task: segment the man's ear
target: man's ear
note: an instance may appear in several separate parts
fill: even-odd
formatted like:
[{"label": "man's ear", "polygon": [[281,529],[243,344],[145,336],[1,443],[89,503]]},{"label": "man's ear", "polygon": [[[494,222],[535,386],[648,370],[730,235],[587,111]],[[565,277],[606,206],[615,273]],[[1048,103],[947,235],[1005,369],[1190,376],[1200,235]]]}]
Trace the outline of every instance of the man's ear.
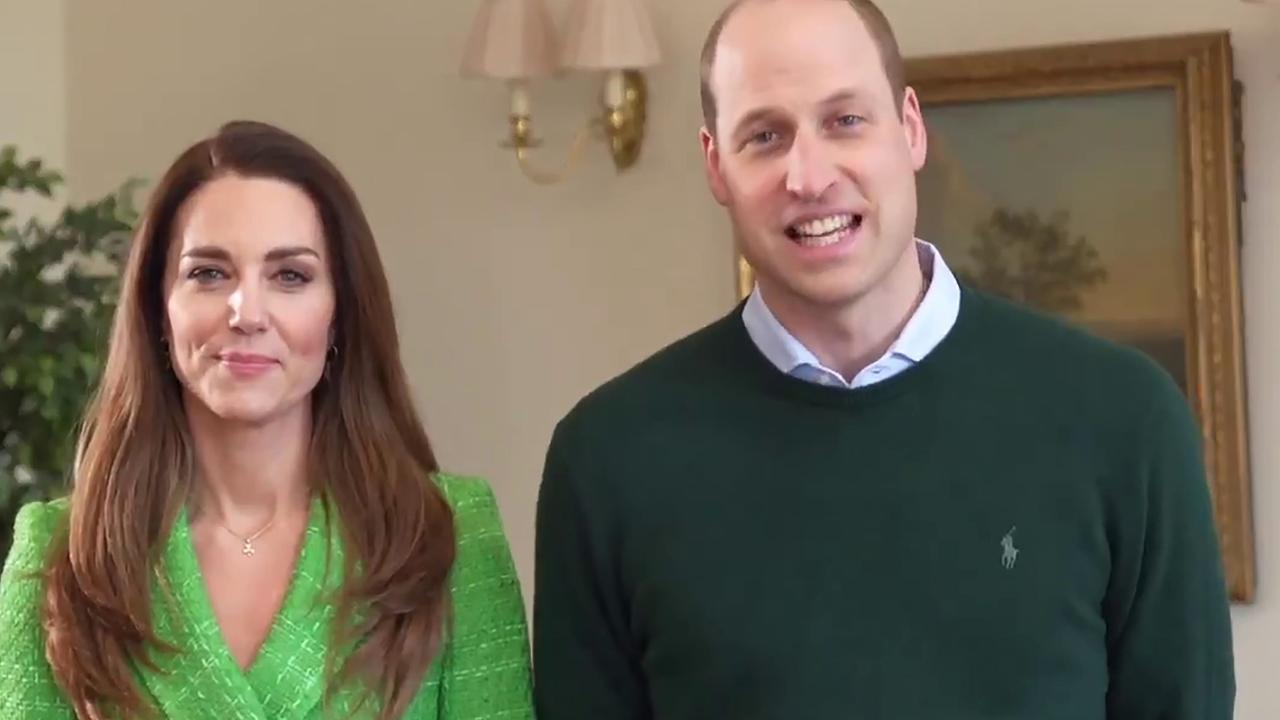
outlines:
[{"label": "man's ear", "polygon": [[720,163],[720,152],[718,139],[704,126],[699,133],[704,157],[704,168],[711,193],[717,202],[723,206],[727,206],[729,202],[729,193],[727,184],[723,175]]},{"label": "man's ear", "polygon": [[920,171],[924,166],[927,155],[927,132],[916,93],[913,88],[907,87],[904,92],[902,115],[902,123],[913,167],[916,171]]}]

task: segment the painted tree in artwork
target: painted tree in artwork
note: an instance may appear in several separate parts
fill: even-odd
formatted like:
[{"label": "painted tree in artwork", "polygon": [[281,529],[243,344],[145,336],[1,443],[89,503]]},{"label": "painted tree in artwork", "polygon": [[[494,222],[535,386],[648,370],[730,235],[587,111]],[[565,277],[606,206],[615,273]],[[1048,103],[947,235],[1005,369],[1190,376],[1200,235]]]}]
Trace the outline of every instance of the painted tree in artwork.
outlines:
[{"label": "painted tree in artwork", "polygon": [[977,237],[969,252],[970,267],[956,271],[962,280],[972,286],[1049,313],[1067,314],[1082,310],[1085,291],[1106,281],[1108,274],[1095,247],[1083,236],[1072,237],[1068,226],[1069,220],[1067,212],[1058,212],[1046,221],[1031,209],[1021,213],[997,208],[988,220],[977,225],[975,231]]}]

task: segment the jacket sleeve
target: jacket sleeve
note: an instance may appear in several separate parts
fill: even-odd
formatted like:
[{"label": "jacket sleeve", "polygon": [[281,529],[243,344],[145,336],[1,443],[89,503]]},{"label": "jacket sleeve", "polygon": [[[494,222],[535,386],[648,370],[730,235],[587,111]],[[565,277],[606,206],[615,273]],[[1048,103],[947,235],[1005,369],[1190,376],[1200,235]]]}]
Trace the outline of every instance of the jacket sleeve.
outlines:
[{"label": "jacket sleeve", "polygon": [[46,720],[70,718],[71,712],[56,684],[45,656],[45,637],[40,617],[43,594],[42,573],[50,544],[65,512],[63,502],[56,501],[49,503],[31,503],[22,508],[16,517],[13,545],[0,578],[0,646],[4,649],[0,657],[0,717],[27,720]]},{"label": "jacket sleeve", "polygon": [[1164,383],[1133,444],[1137,462],[1125,485],[1124,508],[1114,526],[1112,578],[1105,602],[1110,682],[1107,697],[1108,717],[1117,720],[1230,720],[1233,715],[1235,688],[1229,606],[1202,455],[1199,429],[1182,395],[1171,382]]},{"label": "jacket sleeve", "polygon": [[533,720],[532,688],[529,638],[519,581],[493,493],[487,483],[479,479],[450,477],[443,484],[454,510],[458,549],[450,582],[453,608],[452,631],[445,652],[441,692],[443,720]]}]

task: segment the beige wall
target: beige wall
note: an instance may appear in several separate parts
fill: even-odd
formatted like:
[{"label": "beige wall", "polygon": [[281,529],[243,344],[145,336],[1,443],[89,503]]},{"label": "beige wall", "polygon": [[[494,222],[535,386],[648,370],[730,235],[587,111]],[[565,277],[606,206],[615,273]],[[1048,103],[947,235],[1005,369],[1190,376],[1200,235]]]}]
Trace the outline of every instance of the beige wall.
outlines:
[{"label": "beige wall", "polygon": [[[720,1],[651,0],[668,62],[650,74],[654,102],[651,135],[639,167],[616,178],[596,147],[578,177],[559,187],[534,187],[523,180],[495,144],[504,134],[505,98],[496,86],[457,79],[454,67],[476,0],[349,2],[223,2],[216,5],[135,0],[127,4],[75,3],[69,17],[69,160],[79,190],[100,192],[130,173],[155,177],[178,150],[229,117],[253,117],[281,123],[313,140],[343,167],[366,202],[393,278],[408,367],[445,465],[490,477],[497,489],[525,583],[532,577],[532,518],[542,454],[554,422],[583,393],[665,343],[717,316],[733,301],[732,257],[722,217],[704,189],[697,152],[696,52]],[[1280,325],[1270,318],[1277,292],[1266,279],[1280,273],[1280,49],[1280,26],[1275,10],[1231,0],[1152,0],[1146,3],[970,0],[962,3],[885,0],[907,53],[918,54],[1222,28],[1235,32],[1239,74],[1248,87],[1249,188],[1253,202],[1245,209],[1245,281],[1261,590],[1256,606],[1235,610],[1242,718],[1261,720],[1280,715],[1280,684],[1273,681],[1280,643],[1280,445],[1265,441],[1280,432]],[[580,77],[540,85],[535,94],[536,116],[556,160],[595,88]]]},{"label": "beige wall", "polygon": [[[0,0],[0,146],[15,144],[25,158],[41,157],[53,168],[63,168],[66,157],[67,126],[66,101],[66,9],[64,0]],[[29,212],[47,213],[54,207],[52,203],[23,200],[13,206],[21,216]]]}]

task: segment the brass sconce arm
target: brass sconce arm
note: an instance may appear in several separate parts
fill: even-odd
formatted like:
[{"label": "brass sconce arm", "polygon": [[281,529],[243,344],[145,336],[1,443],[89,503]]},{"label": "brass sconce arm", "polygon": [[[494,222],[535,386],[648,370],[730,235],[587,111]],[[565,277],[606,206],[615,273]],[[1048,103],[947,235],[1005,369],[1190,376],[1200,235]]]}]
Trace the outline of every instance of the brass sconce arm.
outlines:
[{"label": "brass sconce arm", "polygon": [[555,184],[569,177],[579,163],[588,144],[594,135],[597,135],[602,125],[599,119],[593,119],[578,131],[574,139],[567,159],[562,167],[555,171],[546,171],[536,168],[530,160],[531,151],[542,144],[532,136],[531,118],[527,115],[512,115],[510,119],[511,127],[510,139],[502,143],[503,147],[515,150],[518,165],[523,174],[536,184],[545,185]]},{"label": "brass sconce arm", "polygon": [[576,168],[589,141],[594,137],[606,140],[616,168],[620,171],[633,167],[638,158],[644,137],[647,114],[647,90],[642,73],[632,70],[611,72],[606,84],[601,115],[590,120],[575,136],[567,160],[559,170],[548,172],[534,167],[530,159],[531,151],[542,144],[533,136],[531,115],[527,112],[527,102],[519,98],[513,103],[513,113],[510,117],[510,137],[501,146],[515,150],[517,162],[522,172],[535,183],[545,185],[555,184],[569,177]]}]

